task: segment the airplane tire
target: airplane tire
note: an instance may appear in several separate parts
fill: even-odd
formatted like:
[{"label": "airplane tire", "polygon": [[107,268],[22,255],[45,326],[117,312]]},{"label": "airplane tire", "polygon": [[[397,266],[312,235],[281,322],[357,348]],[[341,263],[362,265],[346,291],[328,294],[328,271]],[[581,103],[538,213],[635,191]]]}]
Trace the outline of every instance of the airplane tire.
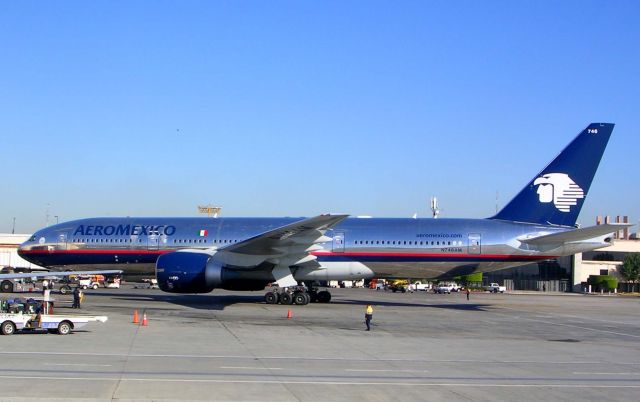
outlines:
[{"label": "airplane tire", "polygon": [[69,293],[71,293],[72,290],[70,286],[66,285],[64,285],[59,288],[61,294],[65,295]]},{"label": "airplane tire", "polygon": [[308,303],[306,296],[305,298],[305,293],[301,292],[296,292],[293,296],[293,303],[297,305],[304,305]]},{"label": "airplane tire", "polygon": [[277,304],[279,300],[278,295],[276,292],[267,292],[265,295],[265,300],[266,304]]},{"label": "airplane tire", "polygon": [[311,301],[311,296],[307,293],[303,293],[304,298],[305,296],[305,301],[304,305],[309,304]]},{"label": "airplane tire", "polygon": [[16,327],[14,323],[10,321],[6,321],[4,322],[3,322],[0,328],[2,334],[5,335],[11,335],[15,333],[16,329]]},{"label": "airplane tire", "polygon": [[0,284],[0,291],[2,292],[9,293],[13,292],[13,283],[9,281],[5,280]]},{"label": "airplane tire", "polygon": [[314,303],[318,302],[317,292],[314,290],[310,291],[309,291],[308,295],[310,300],[310,303]]},{"label": "airplane tire", "polygon": [[293,298],[291,294],[284,292],[280,295],[280,303],[284,305],[291,305],[293,301]]},{"label": "airplane tire", "polygon": [[319,304],[320,303],[329,303],[331,299],[331,293],[327,291],[322,291],[317,293],[319,294],[317,295]]}]

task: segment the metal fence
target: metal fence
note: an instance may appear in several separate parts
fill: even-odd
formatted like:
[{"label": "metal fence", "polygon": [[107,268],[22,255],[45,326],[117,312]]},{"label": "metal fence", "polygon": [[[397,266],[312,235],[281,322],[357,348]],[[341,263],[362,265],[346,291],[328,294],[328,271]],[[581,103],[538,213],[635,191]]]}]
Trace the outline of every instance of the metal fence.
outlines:
[{"label": "metal fence", "polygon": [[565,279],[561,280],[548,280],[526,279],[504,279],[504,285],[507,290],[530,290],[535,291],[558,292],[570,292],[569,281]]}]

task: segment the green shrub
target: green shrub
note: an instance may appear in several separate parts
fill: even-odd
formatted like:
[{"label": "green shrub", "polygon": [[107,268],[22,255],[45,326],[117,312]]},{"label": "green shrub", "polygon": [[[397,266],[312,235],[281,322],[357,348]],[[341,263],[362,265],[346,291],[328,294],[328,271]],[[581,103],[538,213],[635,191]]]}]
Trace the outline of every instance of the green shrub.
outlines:
[{"label": "green shrub", "polygon": [[618,279],[612,276],[608,275],[590,275],[587,280],[587,283],[593,286],[599,286],[602,290],[606,290],[611,291],[617,288],[618,284]]},{"label": "green shrub", "polygon": [[478,272],[472,274],[456,276],[452,279],[456,282],[461,284],[478,283],[482,283],[483,278],[483,274],[482,272]]}]

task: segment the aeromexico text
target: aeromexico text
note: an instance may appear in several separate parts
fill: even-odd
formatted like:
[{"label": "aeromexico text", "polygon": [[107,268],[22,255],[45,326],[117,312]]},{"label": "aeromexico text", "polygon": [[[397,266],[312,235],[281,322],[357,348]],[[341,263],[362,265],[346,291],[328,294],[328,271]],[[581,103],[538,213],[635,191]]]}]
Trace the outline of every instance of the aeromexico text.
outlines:
[{"label": "aeromexico text", "polygon": [[142,225],[122,224],[120,225],[80,225],[73,234],[75,236],[113,236],[111,235],[122,236],[161,235],[172,236],[176,231],[176,227],[172,225]]}]

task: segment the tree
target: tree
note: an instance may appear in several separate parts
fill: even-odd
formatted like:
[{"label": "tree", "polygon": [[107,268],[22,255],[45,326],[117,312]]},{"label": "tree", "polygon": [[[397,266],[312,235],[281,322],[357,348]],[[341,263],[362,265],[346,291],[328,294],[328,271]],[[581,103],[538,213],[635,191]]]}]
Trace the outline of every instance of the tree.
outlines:
[{"label": "tree", "polygon": [[[627,281],[633,284],[637,284],[640,279],[640,253],[633,253],[627,255],[624,261],[620,271],[621,276]],[[633,286],[632,291],[634,290],[635,286]]]}]

